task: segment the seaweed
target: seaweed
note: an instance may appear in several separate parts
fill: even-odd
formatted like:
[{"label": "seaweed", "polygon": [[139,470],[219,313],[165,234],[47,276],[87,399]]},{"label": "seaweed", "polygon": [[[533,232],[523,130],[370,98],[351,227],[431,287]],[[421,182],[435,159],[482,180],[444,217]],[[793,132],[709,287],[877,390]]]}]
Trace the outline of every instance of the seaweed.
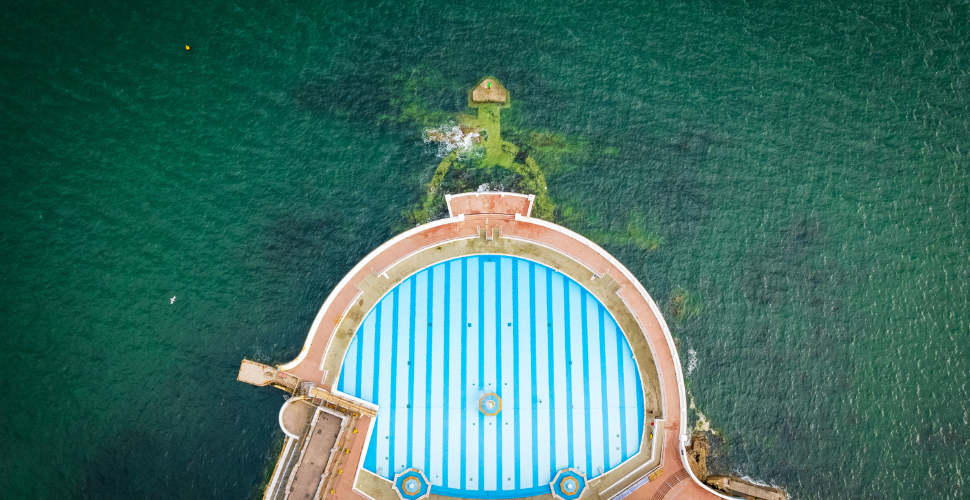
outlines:
[{"label": "seaweed", "polygon": [[542,169],[545,175],[554,175],[567,172],[590,160],[594,153],[588,140],[578,136],[569,136],[547,131],[509,126],[505,126],[505,135],[512,143],[518,145],[523,157],[533,157],[537,163],[543,165]]},{"label": "seaweed", "polygon": [[570,227],[603,245],[616,246],[631,246],[641,251],[652,252],[665,242],[663,236],[649,229],[651,225],[643,215],[635,212],[630,214],[623,229],[614,230],[597,228],[597,221],[591,219],[582,212],[570,205],[560,204],[556,212],[555,221],[562,225]]},{"label": "seaweed", "polygon": [[435,71],[424,69],[416,69],[406,73],[395,74],[391,79],[396,88],[390,98],[390,102],[395,111],[381,119],[423,127],[425,140],[445,143],[438,151],[445,154],[426,187],[426,193],[417,205],[402,214],[407,224],[418,225],[442,216],[445,212],[444,197],[445,193],[459,193],[487,185],[489,189],[534,194],[536,198],[532,215],[541,218],[552,219],[554,205],[548,196],[545,176],[538,163],[516,144],[502,140],[501,121],[501,105],[490,103],[476,104],[477,112],[452,113],[431,107],[428,86],[454,90],[455,85],[447,82]]},{"label": "seaweed", "polygon": [[691,292],[681,286],[674,288],[667,306],[669,315],[674,318],[675,323],[679,325],[691,318],[698,315],[703,309],[702,300],[696,292]]},{"label": "seaweed", "polygon": [[408,71],[404,71],[393,74],[387,80],[386,89],[389,99],[390,111],[379,117],[379,121],[416,125],[427,128],[441,125],[451,120],[455,114],[436,107],[432,103],[442,104],[447,101],[446,96],[460,90],[457,84],[445,78],[439,72],[420,65]]},{"label": "seaweed", "polygon": [[[455,109],[456,96],[464,92],[462,85],[442,75],[440,71],[426,66],[419,66],[393,73],[384,81],[382,93],[387,104],[386,111],[377,118],[378,123],[406,125],[420,130],[426,142],[439,142],[438,155],[441,160],[425,187],[425,192],[413,207],[402,212],[403,223],[412,227],[447,215],[444,195],[466,192],[485,186],[489,189],[536,195],[531,216],[552,221],[558,219],[557,208],[548,193],[547,176],[562,174],[588,162],[599,155],[616,156],[620,151],[615,147],[601,145],[604,141],[538,129],[521,124],[517,114],[513,113],[511,123],[503,126],[500,115],[511,103],[473,103],[469,96],[467,109]],[[624,245],[633,245],[642,250],[653,250],[662,242],[662,238],[646,230],[642,221],[633,217],[624,231],[596,232],[603,242]]]}]

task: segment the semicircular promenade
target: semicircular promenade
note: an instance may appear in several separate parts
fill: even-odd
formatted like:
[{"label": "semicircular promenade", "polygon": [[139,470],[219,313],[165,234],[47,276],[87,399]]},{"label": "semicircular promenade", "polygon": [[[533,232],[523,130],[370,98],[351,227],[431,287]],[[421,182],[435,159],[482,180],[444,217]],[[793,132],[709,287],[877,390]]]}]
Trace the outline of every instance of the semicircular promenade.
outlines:
[{"label": "semicircular promenade", "polygon": [[[560,226],[529,217],[532,197],[507,193],[470,193],[447,198],[451,217],[420,226],[395,237],[368,255],[338,284],[320,310],[297,359],[278,368],[335,393],[378,404],[377,418],[361,417],[368,436],[353,442],[341,477],[334,484],[334,498],[398,498],[393,479],[404,470],[421,470],[430,483],[430,498],[554,498],[550,480],[567,467],[585,475],[582,498],[623,498],[636,491],[635,498],[723,498],[691,477],[682,448],[686,429],[685,390],[674,343],[657,306],[636,278],[614,258],[589,240]],[[479,411],[479,399],[488,392],[501,400],[501,410],[491,416]]]}]

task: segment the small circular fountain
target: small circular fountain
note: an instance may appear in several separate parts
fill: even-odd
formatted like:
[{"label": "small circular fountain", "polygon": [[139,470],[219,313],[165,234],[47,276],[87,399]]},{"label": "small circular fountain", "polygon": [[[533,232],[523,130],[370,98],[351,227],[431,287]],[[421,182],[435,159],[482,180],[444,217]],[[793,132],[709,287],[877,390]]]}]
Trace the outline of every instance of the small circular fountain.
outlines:
[{"label": "small circular fountain", "polygon": [[482,395],[479,402],[480,411],[487,416],[495,416],[502,410],[502,402],[500,397],[494,393],[487,393]]},{"label": "small circular fountain", "polygon": [[567,468],[559,471],[553,481],[550,485],[553,497],[558,500],[576,500],[581,496],[586,486],[586,479],[584,474],[579,470],[572,468]]},{"label": "small circular fountain", "polygon": [[578,488],[578,482],[573,477],[569,477],[562,480],[561,486],[564,492],[571,494],[575,492]]},{"label": "small circular fountain", "polygon": [[393,488],[402,500],[420,500],[430,496],[430,483],[422,471],[418,469],[409,468],[396,475],[393,484]]}]

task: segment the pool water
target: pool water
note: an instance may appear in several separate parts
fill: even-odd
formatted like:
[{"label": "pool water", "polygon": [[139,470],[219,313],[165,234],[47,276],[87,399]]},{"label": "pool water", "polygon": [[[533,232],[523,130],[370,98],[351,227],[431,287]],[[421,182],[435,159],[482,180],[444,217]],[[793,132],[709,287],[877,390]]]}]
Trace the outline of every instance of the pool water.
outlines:
[{"label": "pool water", "polygon": [[[425,269],[398,284],[369,312],[348,349],[336,389],[379,405],[379,413],[366,453],[363,468],[389,480],[407,467],[425,471],[434,493],[469,498],[530,496],[547,492],[557,470],[572,467],[592,478],[612,469],[638,452],[645,424],[641,378],[625,336],[604,306],[577,282],[541,264],[514,257],[491,255],[457,258]],[[494,417],[481,412],[480,399],[489,392],[501,398],[500,410]]]}]

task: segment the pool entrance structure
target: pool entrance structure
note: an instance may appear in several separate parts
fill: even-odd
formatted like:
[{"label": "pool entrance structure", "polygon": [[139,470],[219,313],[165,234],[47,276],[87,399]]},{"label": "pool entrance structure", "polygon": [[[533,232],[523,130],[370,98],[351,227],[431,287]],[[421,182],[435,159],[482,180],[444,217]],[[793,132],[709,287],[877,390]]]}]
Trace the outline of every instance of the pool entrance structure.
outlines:
[{"label": "pool entrance structure", "polygon": [[[285,404],[279,418],[287,439],[264,495],[266,499],[328,498],[393,500],[417,492],[432,498],[568,498],[578,486],[582,499],[647,498],[728,498],[703,486],[691,473],[684,449],[687,440],[685,392],[677,351],[658,307],[625,266],[589,240],[564,228],[530,216],[534,197],[509,193],[468,193],[446,197],[450,217],[403,232],[368,255],[337,285],[319,311],[297,359],[275,367],[244,360],[237,378],[255,385],[273,385],[292,393],[306,404]],[[557,481],[556,476],[565,470],[574,471],[583,481]],[[414,482],[396,484],[403,477],[424,477],[427,491]]]}]

